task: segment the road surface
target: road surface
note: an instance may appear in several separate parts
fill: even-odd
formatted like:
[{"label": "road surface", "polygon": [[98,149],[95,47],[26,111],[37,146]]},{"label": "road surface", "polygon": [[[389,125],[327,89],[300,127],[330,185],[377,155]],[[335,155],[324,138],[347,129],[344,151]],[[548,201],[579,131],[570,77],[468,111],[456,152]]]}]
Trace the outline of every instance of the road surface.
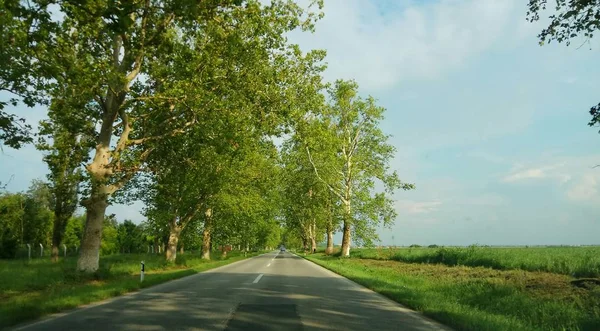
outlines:
[{"label": "road surface", "polygon": [[205,272],[145,289],[141,291],[19,327],[19,330],[214,330],[238,331],[243,330],[442,330],[448,329],[371,291],[308,261],[287,252],[273,252]]}]

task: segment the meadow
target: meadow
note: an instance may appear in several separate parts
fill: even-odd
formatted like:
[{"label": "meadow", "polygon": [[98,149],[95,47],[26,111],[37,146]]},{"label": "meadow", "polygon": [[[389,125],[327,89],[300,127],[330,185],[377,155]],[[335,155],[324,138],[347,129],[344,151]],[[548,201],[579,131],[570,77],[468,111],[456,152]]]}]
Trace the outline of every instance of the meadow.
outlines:
[{"label": "meadow", "polygon": [[[64,258],[53,264],[47,257],[29,260],[0,260],[0,329],[49,314],[58,312],[119,295],[224,265],[244,259],[243,252],[230,252],[226,258],[218,257],[210,261],[202,260],[199,254],[189,253],[178,255],[176,264],[168,264],[163,255],[141,254],[119,254],[100,257],[101,268],[94,274],[83,274],[75,271],[77,257]],[[140,282],[140,261],[145,261],[145,275],[144,282]],[[247,257],[255,256],[259,253],[250,253]]]},{"label": "meadow", "polygon": [[516,270],[539,271],[569,275],[576,277],[600,277],[600,246],[568,247],[570,246],[556,247],[490,247],[473,245],[468,247],[438,247],[434,248],[422,247],[354,249],[351,256],[358,258],[385,260],[390,260],[409,263],[418,263],[441,264],[452,266],[488,267],[498,270]]},{"label": "meadow", "polygon": [[600,280],[593,277],[598,277],[600,247],[567,247],[497,248],[472,246],[465,248],[391,248],[353,249],[350,258],[343,258],[338,255],[328,256],[322,253],[306,256],[310,260],[369,288],[458,330],[600,330]]}]

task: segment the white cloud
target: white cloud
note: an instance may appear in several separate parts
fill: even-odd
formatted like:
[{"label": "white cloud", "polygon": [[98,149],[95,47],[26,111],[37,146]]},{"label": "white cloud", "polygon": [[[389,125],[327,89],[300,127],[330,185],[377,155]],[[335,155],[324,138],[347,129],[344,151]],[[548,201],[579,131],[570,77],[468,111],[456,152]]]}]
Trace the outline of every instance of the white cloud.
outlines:
[{"label": "white cloud", "polygon": [[396,208],[399,212],[403,213],[414,214],[421,214],[430,213],[436,211],[442,205],[442,201],[423,201],[401,200],[397,200],[396,203]]},{"label": "white cloud", "polygon": [[578,202],[599,202],[600,200],[599,188],[600,184],[600,173],[588,173],[575,183],[567,192],[567,197],[571,200]]},{"label": "white cloud", "polygon": [[564,168],[566,164],[554,164],[554,165],[539,167],[528,168],[521,170],[522,166],[520,165],[513,167],[513,172],[503,178],[503,181],[508,183],[528,180],[539,179],[553,179],[558,180],[559,183],[563,184],[571,180],[572,176],[568,173],[566,173]]},{"label": "white cloud", "polygon": [[532,27],[523,24],[526,7],[518,0],[450,0],[438,1],[427,4],[413,2],[398,9],[382,2],[353,0],[335,1],[325,1],[325,18],[317,23],[317,33],[313,35],[296,33],[290,35],[292,41],[298,43],[306,49],[328,49],[328,66],[327,77],[331,79],[342,78],[354,78],[365,88],[370,90],[391,87],[399,82],[414,79],[434,79],[446,72],[468,64],[469,59],[499,44],[510,44],[532,34],[520,32],[525,28],[528,32]]}]

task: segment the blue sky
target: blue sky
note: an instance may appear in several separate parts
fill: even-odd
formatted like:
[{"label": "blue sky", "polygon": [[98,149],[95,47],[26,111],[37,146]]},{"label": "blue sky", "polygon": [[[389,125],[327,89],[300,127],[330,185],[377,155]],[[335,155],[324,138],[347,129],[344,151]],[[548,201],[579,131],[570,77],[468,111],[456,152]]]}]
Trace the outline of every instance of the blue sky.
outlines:
[{"label": "blue sky", "polygon": [[[600,69],[596,64],[600,43],[598,39],[578,49],[579,44],[538,46],[536,36],[542,26],[525,22],[526,5],[522,0],[464,0],[392,1],[326,0],[325,17],[318,25],[314,35],[294,33],[289,38],[307,50],[311,48],[327,49],[329,65],[325,79],[352,78],[358,82],[363,93],[376,97],[387,110],[387,119],[381,124],[385,131],[393,135],[391,142],[397,147],[397,156],[392,165],[404,180],[416,184],[417,190],[396,194],[398,218],[391,230],[379,230],[383,244],[443,244],[447,245],[490,244],[597,244],[600,231],[600,168],[592,169],[600,160],[600,139],[597,128],[589,128],[587,109],[600,101],[597,91],[600,81]],[[0,158],[0,182],[15,174],[7,189],[14,191],[26,189],[31,179],[43,177],[46,170],[39,153],[30,146],[18,151],[6,148]],[[129,218],[139,221],[141,204],[130,206],[111,206],[109,212],[116,213],[119,219]],[[36,121],[43,116],[43,109],[23,111],[28,118]]]}]

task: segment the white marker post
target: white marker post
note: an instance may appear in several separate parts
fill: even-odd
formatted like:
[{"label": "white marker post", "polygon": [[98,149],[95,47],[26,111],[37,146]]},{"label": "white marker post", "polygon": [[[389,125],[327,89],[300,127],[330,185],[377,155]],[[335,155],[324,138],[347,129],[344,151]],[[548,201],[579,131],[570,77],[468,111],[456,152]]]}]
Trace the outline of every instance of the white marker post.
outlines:
[{"label": "white marker post", "polygon": [[28,259],[31,260],[31,245],[29,244],[27,244],[28,250]]},{"label": "white marker post", "polygon": [[65,244],[63,244],[64,253],[64,257],[66,258],[67,250],[67,248]]},{"label": "white marker post", "polygon": [[145,267],[144,261],[141,261],[141,269],[140,278],[140,282],[143,282],[144,281],[144,277]]},{"label": "white marker post", "polygon": [[43,246],[40,242],[39,246],[40,244],[40,256],[43,257]]}]

